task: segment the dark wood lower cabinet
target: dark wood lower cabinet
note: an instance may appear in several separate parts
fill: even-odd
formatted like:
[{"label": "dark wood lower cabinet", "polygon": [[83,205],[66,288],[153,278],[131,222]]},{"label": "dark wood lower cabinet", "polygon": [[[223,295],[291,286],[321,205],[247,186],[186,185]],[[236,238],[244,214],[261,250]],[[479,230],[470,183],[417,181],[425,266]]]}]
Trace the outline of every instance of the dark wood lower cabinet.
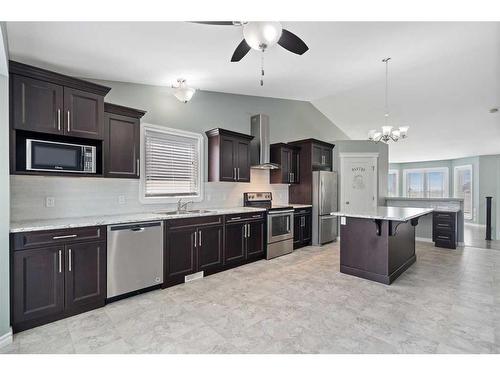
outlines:
[{"label": "dark wood lower cabinet", "polygon": [[[20,248],[21,238],[30,238],[31,233],[15,233],[11,239],[12,248],[11,255],[11,322],[14,332],[20,331],[86,311],[104,306],[106,297],[106,253],[105,230],[101,227],[95,227],[95,232],[99,234],[99,241],[70,242],[78,238],[78,234],[84,233],[86,228],[76,230],[73,238],[67,238],[65,244],[58,238],[61,231],[53,231],[54,243],[50,244],[48,240],[46,246],[35,248],[29,248],[29,243],[22,245],[28,249]],[[44,232],[47,237],[49,232]]]},{"label": "dark wood lower cabinet", "polygon": [[302,247],[311,245],[312,239],[312,212],[310,208],[304,209],[296,209],[294,213],[294,249]]},{"label": "dark wood lower cabinet", "polygon": [[166,250],[164,259],[165,265],[165,273],[164,282],[165,286],[173,285],[184,282],[184,278],[185,276],[196,272],[196,257],[195,237],[196,227],[187,227],[189,228],[176,229],[172,229],[167,232],[166,241]]},{"label": "dark wood lower cabinet", "polygon": [[266,235],[265,220],[252,220],[226,224],[226,230],[224,254],[224,263],[227,268],[245,263],[249,261],[263,258],[265,256],[266,248]]},{"label": "dark wood lower cabinet", "polygon": [[39,320],[47,317],[56,316],[64,311],[64,272],[63,268],[64,256],[64,250],[61,246],[38,249],[15,252],[13,256],[12,279],[12,324],[15,330],[17,325],[22,325],[26,322]]},{"label": "dark wood lower cabinet", "polygon": [[247,241],[246,253],[247,259],[262,258],[265,254],[266,247],[266,243],[265,232],[266,234],[265,225],[265,221],[257,221],[255,222],[250,222],[246,225],[248,225]]},{"label": "dark wood lower cabinet", "polygon": [[225,246],[224,253],[224,263],[227,264],[236,263],[244,261],[245,257],[245,244],[246,240],[244,236],[245,232],[244,227],[245,223],[235,223],[233,224],[226,224]]},{"label": "dark wood lower cabinet", "polygon": [[106,297],[106,244],[102,242],[95,242],[91,243],[78,243],[66,246],[65,256],[66,255],[65,289],[66,295],[66,310],[78,312],[88,306],[103,303]]},{"label": "dark wood lower cabinet", "polygon": [[220,226],[206,227],[198,230],[197,238],[198,242],[197,250],[197,270],[202,271],[206,274],[219,270],[223,262],[223,227],[221,224]]}]

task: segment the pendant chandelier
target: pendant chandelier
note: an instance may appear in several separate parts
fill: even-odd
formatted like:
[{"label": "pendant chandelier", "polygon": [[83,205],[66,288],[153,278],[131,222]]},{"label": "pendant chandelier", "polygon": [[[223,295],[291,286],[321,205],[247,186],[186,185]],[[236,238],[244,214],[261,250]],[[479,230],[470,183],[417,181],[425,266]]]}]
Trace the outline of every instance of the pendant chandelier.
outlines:
[{"label": "pendant chandelier", "polygon": [[409,127],[407,126],[401,126],[396,129],[392,126],[388,125],[389,114],[388,93],[388,62],[392,58],[388,57],[382,60],[386,65],[386,73],[385,96],[385,125],[381,127],[381,131],[374,129],[370,130],[368,134],[368,139],[377,143],[381,141],[386,142],[392,141],[396,142],[400,139],[406,138]]}]

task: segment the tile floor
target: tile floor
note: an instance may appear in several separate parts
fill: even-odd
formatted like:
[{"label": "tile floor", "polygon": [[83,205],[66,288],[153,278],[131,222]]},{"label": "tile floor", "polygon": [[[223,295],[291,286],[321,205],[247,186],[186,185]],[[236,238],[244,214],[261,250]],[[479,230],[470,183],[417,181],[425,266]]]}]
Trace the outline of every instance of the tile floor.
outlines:
[{"label": "tile floor", "polygon": [[339,273],[339,244],[316,248],[308,247],[272,261],[261,261],[186,284],[145,294],[110,304],[103,308],[14,335],[14,343],[1,349],[1,353],[500,353],[500,251],[462,247],[456,250],[439,249],[424,243],[418,243],[417,262],[390,287]]}]

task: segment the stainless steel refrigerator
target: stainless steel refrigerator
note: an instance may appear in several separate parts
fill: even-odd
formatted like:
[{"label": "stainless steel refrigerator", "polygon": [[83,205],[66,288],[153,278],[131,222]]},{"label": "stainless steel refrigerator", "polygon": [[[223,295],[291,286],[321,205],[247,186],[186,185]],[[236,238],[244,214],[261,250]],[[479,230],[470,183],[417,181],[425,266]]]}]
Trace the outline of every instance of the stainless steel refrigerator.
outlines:
[{"label": "stainless steel refrigerator", "polygon": [[336,240],[338,228],[337,223],[337,217],[330,215],[331,212],[337,211],[337,172],[323,171],[314,171],[312,183],[313,192],[312,201],[312,241],[313,245],[321,245]]}]

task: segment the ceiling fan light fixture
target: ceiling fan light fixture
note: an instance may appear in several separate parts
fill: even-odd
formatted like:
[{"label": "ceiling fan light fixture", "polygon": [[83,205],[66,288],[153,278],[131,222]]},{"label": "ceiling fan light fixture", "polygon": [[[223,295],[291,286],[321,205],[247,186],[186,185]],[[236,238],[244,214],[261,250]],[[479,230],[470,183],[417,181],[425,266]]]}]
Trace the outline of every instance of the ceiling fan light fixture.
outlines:
[{"label": "ceiling fan light fixture", "polygon": [[177,79],[177,86],[173,86],[171,87],[175,89],[174,94],[174,96],[180,101],[184,103],[185,103],[189,102],[192,98],[196,90],[194,88],[187,86],[186,81],[185,79]]},{"label": "ceiling fan light fixture", "polygon": [[276,44],[279,40],[281,36],[282,32],[282,27],[280,22],[249,22],[243,25],[243,32],[244,38],[246,42],[251,48],[256,50],[263,51],[268,48]]}]

